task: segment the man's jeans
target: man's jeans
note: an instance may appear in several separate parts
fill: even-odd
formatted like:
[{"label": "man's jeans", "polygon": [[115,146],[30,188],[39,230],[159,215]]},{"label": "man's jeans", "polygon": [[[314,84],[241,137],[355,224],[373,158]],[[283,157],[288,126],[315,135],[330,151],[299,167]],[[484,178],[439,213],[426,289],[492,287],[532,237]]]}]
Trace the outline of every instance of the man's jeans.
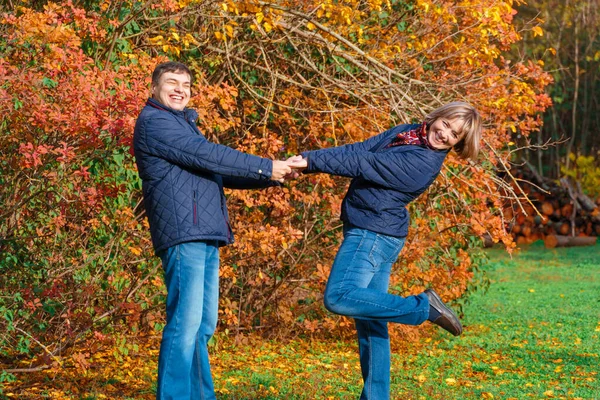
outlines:
[{"label": "man's jeans", "polygon": [[219,275],[219,250],[217,241],[186,242],[169,248],[160,254],[162,260],[167,290],[167,323],[163,332],[159,356],[157,400],[202,400],[215,399],[208,354],[207,343],[215,331],[218,317]]},{"label": "man's jeans", "polygon": [[325,307],[332,312],[354,318],[358,336],[360,360],[364,386],[360,400],[385,400],[390,398],[390,344],[387,323],[393,322],[411,325],[418,325],[424,322],[429,315],[429,301],[425,294],[403,297],[387,293],[391,269],[404,244],[405,239],[378,234],[371,231],[350,226],[344,226],[344,240],[336,256],[327,284],[324,296]]}]

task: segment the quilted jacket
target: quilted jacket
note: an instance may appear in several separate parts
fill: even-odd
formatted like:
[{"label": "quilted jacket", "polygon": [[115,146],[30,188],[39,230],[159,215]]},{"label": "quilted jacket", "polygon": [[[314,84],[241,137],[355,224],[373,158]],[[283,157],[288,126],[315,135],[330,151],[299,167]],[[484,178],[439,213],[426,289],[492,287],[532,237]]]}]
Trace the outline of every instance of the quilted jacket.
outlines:
[{"label": "quilted jacket", "polygon": [[425,146],[409,145],[386,147],[397,134],[420,126],[407,124],[397,126],[362,142],[302,153],[309,163],[305,172],[321,172],[353,178],[342,204],[341,220],[346,223],[381,234],[398,237],[404,237],[408,234],[409,217],[406,205],[416,198],[430,186],[439,173],[448,151],[436,151]]},{"label": "quilted jacket", "polygon": [[276,186],[278,182],[270,181],[273,161],[237,151],[229,147],[209,142],[195,125],[198,115],[192,108],[180,111],[169,108],[153,99],[149,99],[139,116],[135,125],[133,147],[139,174],[142,180],[144,203],[149,223],[153,245],[156,253],[180,243],[203,240],[216,240],[222,245],[231,243],[233,239],[226,204],[223,187],[246,189]]}]

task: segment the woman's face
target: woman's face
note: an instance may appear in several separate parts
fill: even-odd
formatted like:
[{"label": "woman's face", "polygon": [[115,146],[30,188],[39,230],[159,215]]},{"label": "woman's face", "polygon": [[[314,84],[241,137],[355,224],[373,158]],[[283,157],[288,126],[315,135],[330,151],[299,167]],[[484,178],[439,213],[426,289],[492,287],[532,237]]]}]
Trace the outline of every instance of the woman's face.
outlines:
[{"label": "woman's face", "polygon": [[433,123],[429,128],[428,139],[432,147],[438,150],[445,150],[451,148],[463,139],[464,134],[462,130],[464,122],[459,119],[453,119],[439,118],[433,122]]}]

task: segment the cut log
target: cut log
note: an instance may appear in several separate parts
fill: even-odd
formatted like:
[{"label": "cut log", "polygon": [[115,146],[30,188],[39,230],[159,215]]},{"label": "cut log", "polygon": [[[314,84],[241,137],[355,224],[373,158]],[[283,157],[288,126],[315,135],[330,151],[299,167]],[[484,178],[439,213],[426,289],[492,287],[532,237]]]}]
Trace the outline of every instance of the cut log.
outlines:
[{"label": "cut log", "polygon": [[[600,236],[600,198],[591,198],[582,192],[581,184],[571,177],[564,177],[558,181],[546,179],[536,174],[536,170],[527,167],[515,170],[512,174],[524,183],[520,190],[528,197],[531,203],[522,201],[519,207],[507,200],[502,206],[503,216],[506,228],[511,234],[517,243],[526,243],[548,237],[548,247],[557,247],[565,240],[560,241],[553,236],[561,237],[589,236],[591,235]],[[537,210],[532,209],[532,204]],[[507,197],[510,193],[504,193]],[[587,240],[593,242],[593,238]],[[514,182],[509,183],[514,186]]]},{"label": "cut log", "polygon": [[541,205],[540,210],[541,208],[541,213],[546,216],[551,216],[554,212],[554,208],[551,202],[548,201],[544,201]]},{"label": "cut log", "polygon": [[570,202],[569,204],[565,204],[561,209],[561,213],[562,217],[568,218],[572,216],[573,212],[573,206]]},{"label": "cut log", "polygon": [[560,222],[558,229],[557,227],[557,232],[561,234],[562,235],[567,235],[571,229],[570,224],[567,222],[562,222],[561,224]]},{"label": "cut log", "polygon": [[596,244],[596,237],[580,236],[572,237],[574,236],[554,235],[547,235],[544,240],[545,247],[548,248],[563,247],[586,246],[591,246]]}]

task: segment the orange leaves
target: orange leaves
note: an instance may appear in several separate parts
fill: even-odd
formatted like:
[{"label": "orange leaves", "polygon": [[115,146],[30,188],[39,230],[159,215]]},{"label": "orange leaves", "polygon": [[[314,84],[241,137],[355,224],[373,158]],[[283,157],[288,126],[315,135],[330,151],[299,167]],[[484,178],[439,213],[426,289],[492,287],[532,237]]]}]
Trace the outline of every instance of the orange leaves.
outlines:
[{"label": "orange leaves", "polygon": [[207,85],[197,84],[194,88],[194,96],[190,101],[190,106],[198,111],[200,128],[205,135],[210,138],[213,133],[227,132],[239,126],[239,117],[233,115],[232,112],[235,106],[238,93],[238,89],[226,83],[218,85]]}]

